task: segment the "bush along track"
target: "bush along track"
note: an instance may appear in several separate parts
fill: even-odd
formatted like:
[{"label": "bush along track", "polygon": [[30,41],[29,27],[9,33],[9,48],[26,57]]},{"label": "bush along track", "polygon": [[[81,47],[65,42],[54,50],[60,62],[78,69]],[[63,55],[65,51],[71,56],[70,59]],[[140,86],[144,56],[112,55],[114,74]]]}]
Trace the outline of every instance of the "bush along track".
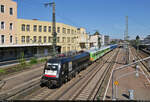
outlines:
[{"label": "bush along track", "polygon": [[45,58],[38,60],[35,58],[33,58],[28,62],[27,63],[23,57],[19,60],[19,64],[18,65],[14,65],[9,67],[0,69],[0,77],[2,77],[2,76],[10,74],[21,71],[32,68],[34,68],[34,66],[39,65],[39,66],[44,64],[47,60],[46,58]]}]

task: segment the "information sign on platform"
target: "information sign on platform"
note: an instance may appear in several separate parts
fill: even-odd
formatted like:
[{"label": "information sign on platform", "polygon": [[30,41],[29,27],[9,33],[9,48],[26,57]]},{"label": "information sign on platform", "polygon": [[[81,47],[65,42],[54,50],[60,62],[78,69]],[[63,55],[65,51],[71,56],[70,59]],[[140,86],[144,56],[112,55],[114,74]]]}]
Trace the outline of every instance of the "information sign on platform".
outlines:
[{"label": "information sign on platform", "polygon": [[115,81],[114,84],[117,85],[119,84],[118,81]]}]

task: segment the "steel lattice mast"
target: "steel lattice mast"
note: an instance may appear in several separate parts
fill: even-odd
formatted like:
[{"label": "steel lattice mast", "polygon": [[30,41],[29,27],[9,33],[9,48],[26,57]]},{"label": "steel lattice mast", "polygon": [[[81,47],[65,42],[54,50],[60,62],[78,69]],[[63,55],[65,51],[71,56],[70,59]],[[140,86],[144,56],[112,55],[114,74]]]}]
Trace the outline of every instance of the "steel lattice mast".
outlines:
[{"label": "steel lattice mast", "polygon": [[49,6],[47,5],[51,6],[51,4],[53,8],[52,21],[52,32],[53,40],[52,44],[53,48],[53,54],[51,55],[56,56],[57,52],[56,45],[57,47],[57,40],[56,42],[57,37],[56,28],[56,24],[55,11],[55,5],[56,7],[55,2],[51,2],[53,3],[46,3],[45,6]]}]

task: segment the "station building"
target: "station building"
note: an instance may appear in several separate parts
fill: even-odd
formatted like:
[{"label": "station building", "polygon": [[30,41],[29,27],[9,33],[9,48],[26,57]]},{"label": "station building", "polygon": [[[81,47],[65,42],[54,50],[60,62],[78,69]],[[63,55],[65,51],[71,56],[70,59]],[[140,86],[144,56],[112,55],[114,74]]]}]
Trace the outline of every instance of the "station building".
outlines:
[{"label": "station building", "polygon": [[[26,19],[18,19],[17,16],[17,3],[11,0],[0,0],[0,62],[3,61],[15,60],[19,58],[23,52],[25,58],[34,57],[38,57],[51,56],[52,52],[52,44],[53,40],[52,31],[52,22],[45,21],[41,21],[37,19],[30,20]],[[100,36],[102,35],[97,35],[89,36],[84,28],[80,28],[65,24],[56,22],[57,42],[57,49],[58,53],[65,53],[71,51],[77,51],[89,49],[92,47],[97,46],[98,42],[98,38],[102,37]]]},{"label": "station building", "polygon": [[[18,58],[20,58],[21,53],[24,53],[24,57],[28,58],[29,57],[33,57],[35,56],[40,57],[47,56],[51,55],[52,49],[52,22],[42,21],[40,21],[36,19],[31,20],[23,19],[18,19],[17,16],[17,3],[11,0],[0,0],[0,61],[14,60]],[[64,53],[66,52],[76,50],[74,51],[79,51],[87,48],[87,39],[88,35],[86,34],[86,30],[83,28],[79,28],[65,24],[61,23],[56,23],[57,41],[57,47],[58,53]]]},{"label": "station building", "polygon": [[[42,54],[46,55],[52,51],[52,43],[53,39],[52,32],[52,22],[40,21],[36,19],[30,20],[21,19],[17,19],[17,32],[18,44],[24,46],[31,46],[29,47],[28,47],[28,51],[26,51],[30,53],[32,52],[37,55],[42,55]],[[63,53],[68,52],[74,50],[78,51],[82,49],[82,46],[79,45],[82,43],[80,43],[82,39],[80,38],[83,37],[83,39],[86,34],[86,32],[84,28],[77,28],[66,24],[60,23],[56,23],[56,27],[57,37],[56,42],[57,40],[57,49],[59,53]],[[32,47],[34,51],[30,51],[31,49],[30,47]]]},{"label": "station building", "polygon": [[15,42],[16,34],[16,29],[17,13],[17,6],[16,2],[9,0],[0,0],[0,44],[3,45],[11,45],[17,43]]},{"label": "station building", "polygon": [[13,56],[11,52],[12,52],[11,48],[8,48],[8,46],[12,46],[16,44],[16,32],[17,28],[16,30],[17,26],[16,28],[17,18],[17,3],[11,0],[0,0],[0,61],[2,61],[4,59],[9,59],[4,57],[11,56]]}]

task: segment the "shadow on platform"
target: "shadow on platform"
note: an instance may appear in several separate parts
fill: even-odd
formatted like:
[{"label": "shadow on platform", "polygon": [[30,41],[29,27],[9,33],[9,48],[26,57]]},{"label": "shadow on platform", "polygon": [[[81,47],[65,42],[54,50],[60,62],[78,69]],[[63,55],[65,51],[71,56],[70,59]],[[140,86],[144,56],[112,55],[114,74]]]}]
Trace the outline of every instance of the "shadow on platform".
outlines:
[{"label": "shadow on platform", "polygon": [[123,96],[128,99],[129,99],[129,96],[126,94],[122,94],[122,96]]}]

